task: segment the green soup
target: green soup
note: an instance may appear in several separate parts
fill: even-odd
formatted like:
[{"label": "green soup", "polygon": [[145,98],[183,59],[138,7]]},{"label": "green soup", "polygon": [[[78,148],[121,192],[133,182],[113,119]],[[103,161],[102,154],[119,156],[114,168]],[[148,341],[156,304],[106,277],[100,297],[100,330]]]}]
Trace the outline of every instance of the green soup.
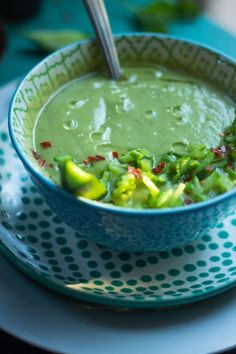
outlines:
[{"label": "green soup", "polygon": [[[229,98],[217,89],[209,84],[191,76],[159,67],[136,67],[132,68],[124,68],[121,80],[113,81],[101,74],[92,74],[72,82],[61,88],[45,105],[42,109],[35,124],[34,137],[34,143],[35,149],[40,155],[41,160],[45,161],[45,168],[56,182],[59,182],[59,172],[55,165],[54,158],[64,155],[69,155],[78,162],[86,161],[88,156],[102,156],[105,160],[104,164],[109,163],[114,157],[114,153],[124,154],[131,149],[145,149],[156,156],[162,156],[170,152],[179,152],[189,145],[197,145],[204,144],[207,148],[219,146],[221,138],[221,133],[234,122],[235,114],[235,106]],[[50,142],[50,148],[41,142]]]}]

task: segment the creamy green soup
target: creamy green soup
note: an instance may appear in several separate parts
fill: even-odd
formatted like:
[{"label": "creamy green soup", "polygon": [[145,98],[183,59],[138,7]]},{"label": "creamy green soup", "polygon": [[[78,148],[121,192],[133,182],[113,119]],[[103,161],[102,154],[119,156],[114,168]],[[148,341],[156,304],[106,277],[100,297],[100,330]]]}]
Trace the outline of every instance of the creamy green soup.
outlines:
[{"label": "creamy green soup", "polygon": [[202,201],[235,188],[236,182],[236,130],[235,105],[227,96],[211,85],[191,76],[158,67],[136,67],[124,69],[120,80],[112,81],[103,74],[92,74],[70,83],[59,90],[43,107],[36,122],[34,132],[34,156],[52,179],[74,195],[126,207],[137,208],[160,208],[180,206]]},{"label": "creamy green soup", "polygon": [[[47,163],[45,169],[54,161],[54,157],[64,154],[68,154],[80,161],[85,160],[87,156],[99,154],[109,159],[112,151],[117,151],[121,154],[132,148],[144,148],[156,155],[162,155],[170,151],[181,148],[182,144],[204,144],[208,147],[218,146],[220,139],[220,133],[233,122],[235,113],[235,106],[226,96],[206,83],[184,74],[157,67],[124,68],[122,79],[118,81],[112,81],[103,75],[94,74],[72,82],[60,89],[47,103],[41,111],[35,126],[34,139],[35,149]],[[39,144],[44,141],[50,141],[54,145],[49,149],[45,149]],[[50,174],[55,175],[50,167]]]}]

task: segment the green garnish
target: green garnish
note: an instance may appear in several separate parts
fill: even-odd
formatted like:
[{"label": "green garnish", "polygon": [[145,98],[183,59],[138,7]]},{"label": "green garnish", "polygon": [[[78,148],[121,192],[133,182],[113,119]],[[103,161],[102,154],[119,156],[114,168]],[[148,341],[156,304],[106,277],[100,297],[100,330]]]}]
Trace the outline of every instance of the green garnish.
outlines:
[{"label": "green garnish", "polygon": [[57,159],[55,160],[59,163],[58,165],[60,169],[62,185],[64,188],[76,196],[82,196],[89,199],[96,200],[102,197],[106,193],[106,189],[103,183],[100,182],[96,177],[96,176],[83,170],[80,166],[73,161],[70,157],[66,156],[65,158]]},{"label": "green garnish", "polygon": [[106,161],[105,157],[98,155],[89,157],[80,164],[72,160],[71,156],[64,156],[54,159],[58,164],[61,174],[61,186],[76,196],[80,196],[124,207],[139,208],[170,208],[200,202],[231,190],[236,187],[236,140],[228,138],[235,136],[236,119],[231,128],[226,129],[221,140],[220,146],[216,148],[208,148],[204,145],[196,146],[186,146],[185,154],[173,152],[160,156],[155,156],[145,149],[133,149],[120,156],[117,151],[110,160]]},{"label": "green garnish", "polygon": [[24,37],[29,40],[36,44],[39,48],[47,52],[51,52],[56,50],[62,47],[77,41],[88,38],[90,36],[89,35],[83,32],[72,30],[37,30],[33,31],[25,32]]},{"label": "green garnish", "polygon": [[189,20],[194,18],[198,15],[200,10],[198,5],[196,1],[192,0],[179,0],[174,2],[172,1],[156,1],[144,7],[137,9],[132,9],[139,23],[144,31],[153,32],[169,32],[169,25],[175,21],[182,20]]}]

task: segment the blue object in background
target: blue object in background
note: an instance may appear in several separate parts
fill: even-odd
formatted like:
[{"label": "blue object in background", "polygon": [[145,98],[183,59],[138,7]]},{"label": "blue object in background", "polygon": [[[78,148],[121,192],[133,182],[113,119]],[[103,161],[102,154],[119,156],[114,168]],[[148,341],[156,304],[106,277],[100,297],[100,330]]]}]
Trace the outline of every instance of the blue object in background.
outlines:
[{"label": "blue object in background", "polygon": [[[82,1],[74,0],[67,1],[65,0],[42,0],[41,9],[37,16],[23,23],[13,24],[9,25],[7,29],[8,35],[8,44],[6,53],[0,65],[0,85],[26,73],[41,60],[45,57],[45,53],[38,51],[33,44],[24,39],[24,32],[29,30],[48,29],[75,29],[87,32],[92,33],[92,29]],[[170,34],[202,43],[213,47],[217,50],[221,50],[225,54],[236,59],[236,54],[235,37],[220,28],[214,24],[206,16],[200,16],[193,21],[183,23],[179,22],[173,25],[170,30]],[[114,33],[138,31],[138,28],[131,11],[127,10],[127,3],[114,0],[106,1],[112,27]],[[151,1],[139,0],[134,0],[129,2],[129,6],[137,6],[145,4]]]}]

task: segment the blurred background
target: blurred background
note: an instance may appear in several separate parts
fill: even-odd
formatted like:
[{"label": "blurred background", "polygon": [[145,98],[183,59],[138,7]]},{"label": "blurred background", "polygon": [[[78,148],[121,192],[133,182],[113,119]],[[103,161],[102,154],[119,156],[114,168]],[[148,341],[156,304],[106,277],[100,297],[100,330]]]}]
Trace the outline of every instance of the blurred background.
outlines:
[{"label": "blurred background", "polygon": [[[8,0],[0,2],[0,85],[26,73],[50,52],[68,43],[87,36],[92,36],[93,32],[87,15],[82,0]],[[133,0],[127,1],[107,0],[106,3],[110,17],[112,28],[114,33],[129,31],[143,31],[166,32],[170,34],[210,44],[230,55],[236,55],[236,47],[232,41],[232,35],[236,34],[236,23],[235,19],[236,5],[236,0],[151,0]],[[221,32],[217,33],[217,28],[209,27],[209,21],[212,21],[226,30],[231,38],[228,42]]]}]

